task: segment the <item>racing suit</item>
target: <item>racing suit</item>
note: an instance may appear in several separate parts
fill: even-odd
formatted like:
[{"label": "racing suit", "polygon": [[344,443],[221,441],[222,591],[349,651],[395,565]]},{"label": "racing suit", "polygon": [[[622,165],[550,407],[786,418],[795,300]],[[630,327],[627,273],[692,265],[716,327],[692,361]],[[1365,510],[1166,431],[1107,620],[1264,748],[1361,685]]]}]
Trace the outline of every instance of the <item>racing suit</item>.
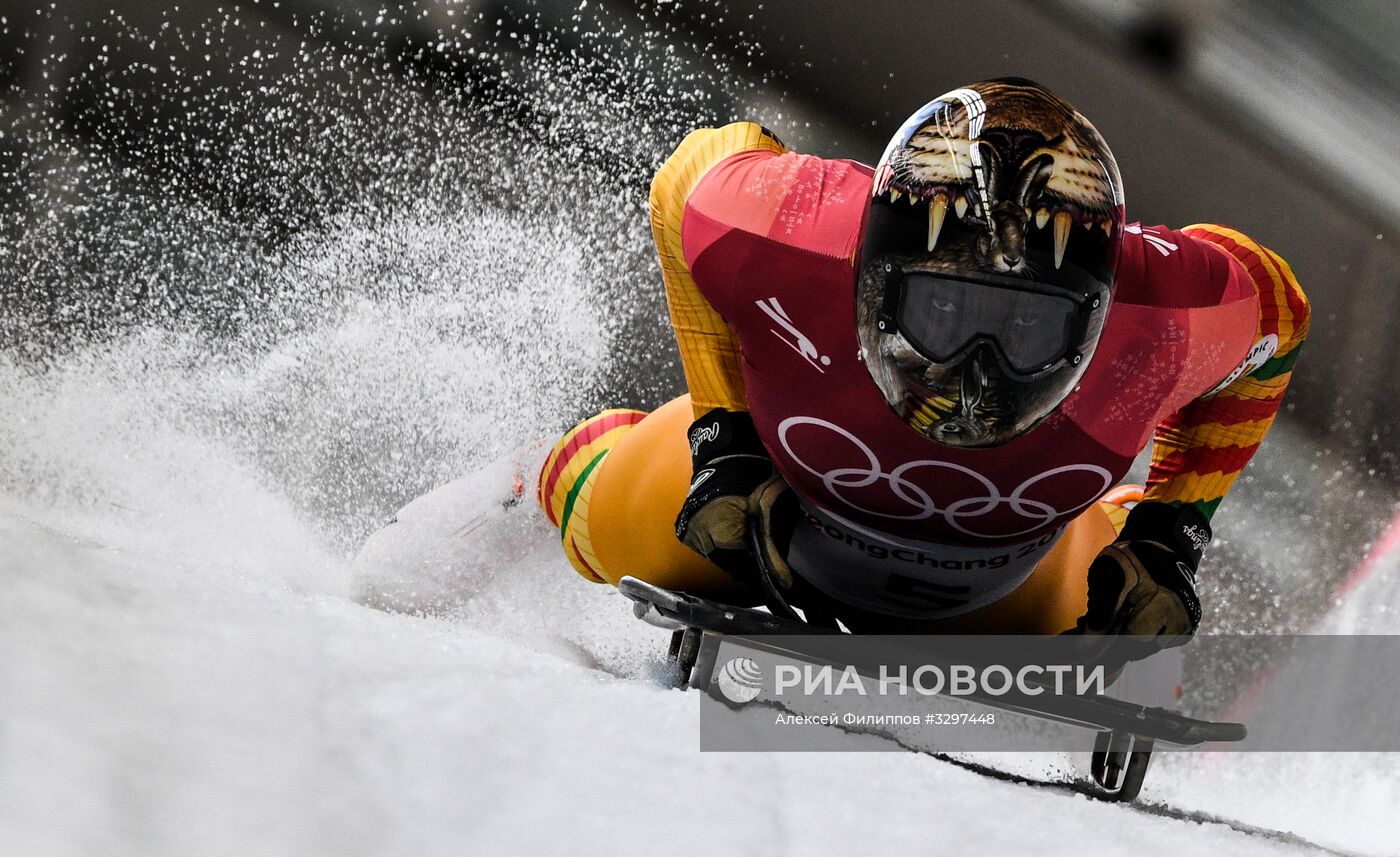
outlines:
[{"label": "racing suit", "polygon": [[[613,582],[626,573],[672,588],[721,594],[733,580],[676,542],[672,523],[686,493],[690,473],[685,431],[690,421],[716,407],[749,413],[778,471],[800,498],[801,515],[787,555],[795,573],[831,599],[872,612],[979,630],[1056,633],[1072,625],[1085,606],[1085,568],[1123,523],[1123,498],[1194,505],[1209,520],[1262,440],[1277,413],[1308,326],[1309,304],[1282,258],[1232,228],[1206,224],[1179,229],[1127,225],[1110,310],[1097,351],[1077,388],[1043,424],[1009,443],[991,448],[950,448],[918,436],[888,407],[858,355],[855,307],[856,262],[873,175],[865,164],[790,153],[770,132],[750,122],[692,132],[657,173],[651,191],[652,227],[690,394],[652,413],[614,410],[582,423],[560,440],[541,474],[539,501],[557,527],[572,565],[588,579]],[[1154,446],[1146,494],[1106,496],[1149,442]]]}]

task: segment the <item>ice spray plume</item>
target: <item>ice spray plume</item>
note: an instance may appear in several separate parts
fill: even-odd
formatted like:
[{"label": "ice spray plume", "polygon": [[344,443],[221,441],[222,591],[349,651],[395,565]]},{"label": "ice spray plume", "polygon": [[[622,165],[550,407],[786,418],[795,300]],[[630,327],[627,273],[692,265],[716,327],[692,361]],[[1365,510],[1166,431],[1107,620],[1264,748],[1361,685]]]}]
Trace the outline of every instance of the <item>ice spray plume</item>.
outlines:
[{"label": "ice spray plume", "polygon": [[[291,501],[338,550],[349,550],[397,504],[526,439],[558,430],[602,401],[652,406],[679,388],[668,330],[644,210],[649,173],[688,128],[749,112],[734,101],[755,84],[681,39],[670,11],[620,14],[583,3],[558,22],[537,13],[476,13],[451,3],[365,17],[277,12],[259,5],[205,19],[171,6],[148,21],[115,10],[100,20],[72,20],[53,8],[0,25],[17,33],[73,33],[87,63],[75,76],[45,75],[43,91],[14,94],[0,118],[0,134],[12,142],[17,193],[3,198],[6,239],[0,252],[0,346],[3,350],[0,488],[17,497],[70,495],[131,509],[178,500],[131,495],[131,473],[80,466],[82,448],[110,459],[143,449],[141,468],[191,472],[222,456]],[[148,430],[156,424],[180,436],[194,461],[169,456],[174,440]]]},{"label": "ice spray plume", "polygon": [[[689,128],[742,116],[800,133],[801,123],[762,107],[767,94],[732,60],[695,44],[682,25],[721,6],[706,1],[619,12],[598,4],[474,8],[448,2],[368,15],[299,14],[265,2],[208,18],[176,6],[141,16],[114,0],[114,11],[94,20],[72,20],[55,6],[0,22],[8,37],[31,35],[32,53],[3,69],[8,79],[35,83],[1,101],[0,344],[5,359],[0,487],[17,497],[82,495],[140,509],[144,500],[68,463],[78,447],[106,451],[109,463],[153,443],[142,420],[202,441],[292,504],[337,551],[349,551],[397,505],[531,436],[548,434],[598,405],[653,406],[682,387],[647,230],[644,202],[650,171]],[[1212,628],[1305,627],[1334,575],[1344,574],[1377,524],[1345,454],[1299,463],[1308,442],[1283,441],[1280,426],[1232,494],[1205,586]],[[1290,489],[1294,471],[1320,464],[1330,471],[1323,500]],[[81,407],[82,377],[108,385],[110,395]],[[1320,509],[1353,527],[1295,527]],[[151,466],[193,472],[198,464],[159,456]],[[43,432],[52,421],[66,421],[63,445]],[[99,416],[125,411],[132,417],[107,427]],[[56,403],[59,378],[77,400]],[[1283,568],[1283,581],[1250,570]]]}]

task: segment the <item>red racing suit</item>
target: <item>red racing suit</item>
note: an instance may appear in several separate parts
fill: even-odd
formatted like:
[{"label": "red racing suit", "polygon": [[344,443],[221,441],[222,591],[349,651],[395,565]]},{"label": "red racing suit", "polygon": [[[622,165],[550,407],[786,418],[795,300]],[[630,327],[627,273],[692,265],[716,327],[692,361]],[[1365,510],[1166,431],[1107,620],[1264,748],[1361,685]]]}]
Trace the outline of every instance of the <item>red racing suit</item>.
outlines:
[{"label": "red racing suit", "polygon": [[[1066,524],[1121,479],[1138,453],[1154,442],[1146,500],[1195,504],[1209,518],[1261,441],[1277,412],[1308,326],[1308,303],[1284,260],[1238,232],[1210,224],[1184,229],[1127,225],[1109,313],[1097,351],[1077,388],[1042,425],[1006,445],[981,449],[943,447],[914,432],[889,408],[858,354],[855,308],[856,262],[872,180],[871,168],[849,160],[830,160],[789,152],[769,132],[749,122],[693,132],[656,175],[651,196],[653,228],[665,276],[670,310],[697,416],[715,407],[749,411],[777,469],[802,500],[810,530],[833,539],[875,544],[910,568],[941,567],[953,576],[973,568],[981,579],[1043,555]],[[1028,571],[984,587],[975,601],[981,604],[1018,584]],[[834,594],[840,583],[818,579],[814,583]]]}]

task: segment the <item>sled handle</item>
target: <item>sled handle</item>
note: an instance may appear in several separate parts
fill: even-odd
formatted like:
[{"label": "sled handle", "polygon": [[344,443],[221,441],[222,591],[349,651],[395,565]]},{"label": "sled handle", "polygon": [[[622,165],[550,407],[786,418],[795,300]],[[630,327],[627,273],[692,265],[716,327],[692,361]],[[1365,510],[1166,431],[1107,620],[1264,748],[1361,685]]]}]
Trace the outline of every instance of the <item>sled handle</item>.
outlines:
[{"label": "sled handle", "polygon": [[747,544],[754,561],[761,590],[765,604],[774,615],[788,620],[804,621],[789,604],[778,587],[772,567],[768,560],[758,522],[751,519],[746,529]]}]

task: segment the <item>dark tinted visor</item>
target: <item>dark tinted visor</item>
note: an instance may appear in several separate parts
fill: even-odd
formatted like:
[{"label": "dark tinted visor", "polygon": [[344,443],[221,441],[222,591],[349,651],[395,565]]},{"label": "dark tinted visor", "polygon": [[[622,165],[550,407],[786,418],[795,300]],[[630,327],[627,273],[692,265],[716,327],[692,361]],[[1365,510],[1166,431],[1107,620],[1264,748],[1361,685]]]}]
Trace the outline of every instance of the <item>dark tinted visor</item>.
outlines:
[{"label": "dark tinted visor", "polygon": [[1066,355],[1073,348],[1073,323],[1080,303],[1068,296],[996,286],[924,273],[909,273],[901,279],[902,296],[896,321],[900,332],[926,357],[937,364],[950,360],[976,339],[988,339],[997,345],[1010,368],[1025,374],[1037,373]]}]

